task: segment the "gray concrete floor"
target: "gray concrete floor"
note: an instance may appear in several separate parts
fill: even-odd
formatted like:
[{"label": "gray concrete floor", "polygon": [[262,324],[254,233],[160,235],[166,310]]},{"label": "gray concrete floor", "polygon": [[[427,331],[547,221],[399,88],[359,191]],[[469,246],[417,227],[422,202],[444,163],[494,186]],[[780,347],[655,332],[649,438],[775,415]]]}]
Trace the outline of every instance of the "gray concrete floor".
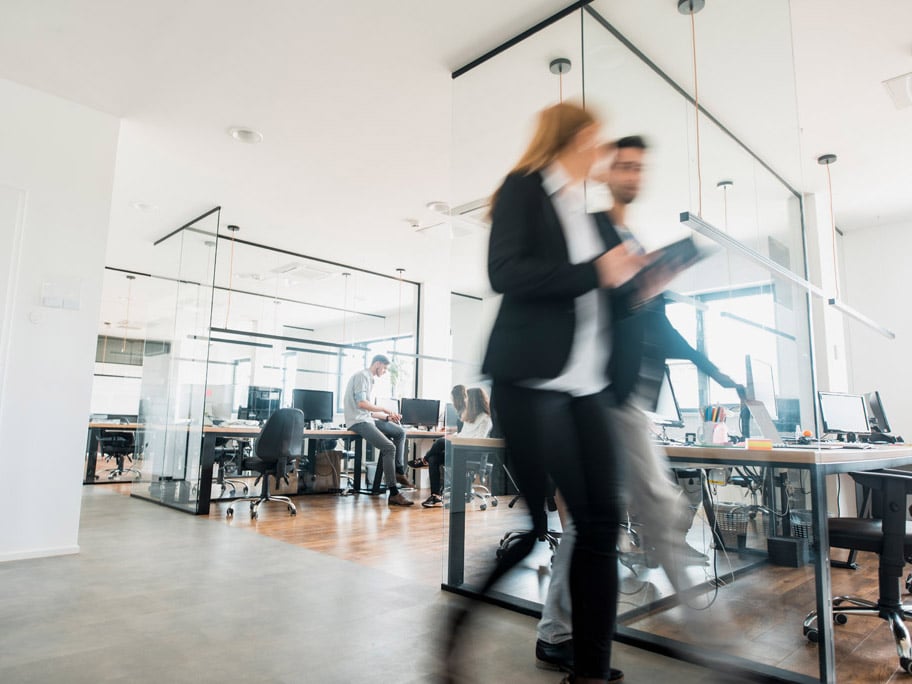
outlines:
[{"label": "gray concrete floor", "polygon": [[[437,682],[441,667],[437,654],[439,621],[457,599],[436,589],[418,586],[386,573],[110,492],[98,487],[84,488],[79,555],[0,563],[0,683],[163,682]],[[559,682],[561,675],[534,667],[535,620],[502,609],[486,608],[476,612],[459,682]],[[708,670],[617,644],[613,664],[626,672],[628,682],[655,682],[673,677],[676,684],[723,681]]]}]

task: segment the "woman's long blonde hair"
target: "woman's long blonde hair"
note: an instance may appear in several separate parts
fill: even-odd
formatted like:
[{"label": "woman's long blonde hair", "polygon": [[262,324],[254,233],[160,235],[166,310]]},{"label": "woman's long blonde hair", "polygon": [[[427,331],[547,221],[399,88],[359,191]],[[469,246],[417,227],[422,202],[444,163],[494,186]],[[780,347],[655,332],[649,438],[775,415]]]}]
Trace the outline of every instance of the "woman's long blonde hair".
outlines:
[{"label": "woman's long blonde hair", "polygon": [[[580,105],[570,102],[563,102],[544,109],[539,113],[536,129],[529,145],[509,174],[521,173],[526,175],[539,171],[552,163],[580,131],[597,122],[596,117]],[[492,198],[491,205],[493,211],[499,193],[499,189]]]},{"label": "woman's long blonde hair", "polygon": [[488,397],[485,391],[480,388],[470,388],[467,393],[467,404],[461,419],[465,422],[470,423],[475,421],[480,415],[485,414],[490,415],[490,409]]}]

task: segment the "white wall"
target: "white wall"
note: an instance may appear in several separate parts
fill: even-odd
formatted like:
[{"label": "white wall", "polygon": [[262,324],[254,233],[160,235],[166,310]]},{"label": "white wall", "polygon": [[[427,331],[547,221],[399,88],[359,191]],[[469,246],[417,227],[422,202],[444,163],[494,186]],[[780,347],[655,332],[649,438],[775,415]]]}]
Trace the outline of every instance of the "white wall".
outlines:
[{"label": "white wall", "polygon": [[912,274],[907,257],[912,251],[912,221],[904,224],[865,229],[847,233],[842,240],[844,266],[843,297],[848,304],[896,333],[896,340],[889,340],[850,318],[847,323],[850,367],[850,390],[854,392],[880,391],[893,432],[912,440],[912,403],[910,357],[912,350],[912,318],[909,314],[908,298],[912,288]]},{"label": "white wall", "polygon": [[[0,471],[8,485],[0,501],[0,561],[77,552],[83,460],[90,400],[119,121],[111,116],[0,79],[0,162],[0,275],[3,322],[0,347]],[[42,294],[62,298],[70,309],[42,306]]]}]

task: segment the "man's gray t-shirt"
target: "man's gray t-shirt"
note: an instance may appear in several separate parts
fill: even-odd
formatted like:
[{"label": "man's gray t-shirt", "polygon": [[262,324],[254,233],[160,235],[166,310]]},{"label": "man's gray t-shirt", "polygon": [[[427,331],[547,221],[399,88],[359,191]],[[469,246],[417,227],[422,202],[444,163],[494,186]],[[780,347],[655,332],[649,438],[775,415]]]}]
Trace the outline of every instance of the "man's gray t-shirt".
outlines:
[{"label": "man's gray t-shirt", "polygon": [[354,374],[350,379],[346,387],[343,404],[345,420],[347,427],[364,422],[374,422],[370,412],[358,406],[358,401],[370,401],[373,387],[374,379],[369,369],[365,369]]}]

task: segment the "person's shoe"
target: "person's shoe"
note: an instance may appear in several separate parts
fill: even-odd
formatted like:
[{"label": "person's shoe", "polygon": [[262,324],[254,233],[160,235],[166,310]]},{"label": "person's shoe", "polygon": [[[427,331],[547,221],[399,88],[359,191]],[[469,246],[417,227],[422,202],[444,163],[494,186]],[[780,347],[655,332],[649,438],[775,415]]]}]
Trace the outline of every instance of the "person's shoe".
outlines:
[{"label": "person's shoe", "polygon": [[395,477],[397,483],[400,487],[408,489],[415,489],[414,484],[409,480],[407,476],[403,474],[397,473]]},{"label": "person's shoe", "polygon": [[391,495],[388,499],[388,505],[393,506],[403,506],[405,507],[414,505],[414,502],[408,499],[401,494],[397,492],[395,495]]},{"label": "person's shoe", "polygon": [[[624,678],[624,673],[620,670],[614,668],[610,668],[610,673],[607,682],[621,682]],[[574,680],[573,679],[572,674],[568,674],[561,680],[560,684],[573,684]]]},{"label": "person's shoe", "polygon": [[443,498],[436,494],[431,494],[421,505],[426,508],[438,507],[443,505]]},{"label": "person's shoe", "polygon": [[427,462],[422,459],[413,459],[408,462],[409,467],[414,468],[423,468],[428,466]]},{"label": "person's shoe", "polygon": [[[536,666],[540,668],[565,672],[570,674],[562,680],[562,684],[572,682],[573,667],[573,641],[569,640],[556,644],[551,644],[539,639],[536,643]],[[621,682],[624,678],[624,674],[620,669],[611,668],[608,680],[610,682]]]},{"label": "person's shoe", "polygon": [[573,673],[573,649],[572,640],[568,640],[555,644],[551,644],[540,639],[537,639],[535,648],[536,664],[538,668]]}]

